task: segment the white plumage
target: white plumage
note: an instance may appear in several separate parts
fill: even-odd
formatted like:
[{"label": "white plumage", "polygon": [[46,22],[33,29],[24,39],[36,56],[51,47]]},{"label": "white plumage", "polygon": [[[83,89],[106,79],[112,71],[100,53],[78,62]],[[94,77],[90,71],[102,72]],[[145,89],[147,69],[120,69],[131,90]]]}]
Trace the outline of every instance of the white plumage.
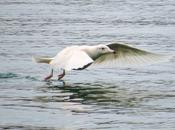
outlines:
[{"label": "white plumage", "polygon": [[88,57],[90,56],[78,46],[71,46],[73,47],[68,47],[64,49],[53,58],[54,60],[51,61],[50,64],[53,68],[58,69],[65,69],[63,70],[69,71],[73,69],[78,69],[83,67],[88,64],[93,62],[92,58]]},{"label": "white plumage", "polygon": [[[35,57],[33,58],[36,62],[41,63],[46,63],[50,64],[52,68],[56,69],[62,69],[64,73],[60,75],[59,74],[58,79],[60,79],[64,77],[66,71],[75,70],[81,70],[86,68],[90,66],[101,65],[104,67],[112,66],[113,67],[125,67],[140,66],[153,64],[162,61],[169,60],[169,57],[163,55],[157,54],[139,49],[120,42],[116,42],[118,43],[114,43],[106,45],[85,46],[73,46],[65,48],[54,57],[53,58],[43,57]],[[50,79],[53,75],[53,69],[50,75],[45,78],[45,80],[46,80]]]}]

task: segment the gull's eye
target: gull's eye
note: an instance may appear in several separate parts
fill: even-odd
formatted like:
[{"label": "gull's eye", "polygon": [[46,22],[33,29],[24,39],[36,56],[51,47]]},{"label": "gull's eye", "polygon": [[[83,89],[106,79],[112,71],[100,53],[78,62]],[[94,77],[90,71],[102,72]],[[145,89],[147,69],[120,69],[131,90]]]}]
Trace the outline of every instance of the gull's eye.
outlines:
[{"label": "gull's eye", "polygon": [[103,48],[102,46],[101,50],[105,50],[104,46]]}]

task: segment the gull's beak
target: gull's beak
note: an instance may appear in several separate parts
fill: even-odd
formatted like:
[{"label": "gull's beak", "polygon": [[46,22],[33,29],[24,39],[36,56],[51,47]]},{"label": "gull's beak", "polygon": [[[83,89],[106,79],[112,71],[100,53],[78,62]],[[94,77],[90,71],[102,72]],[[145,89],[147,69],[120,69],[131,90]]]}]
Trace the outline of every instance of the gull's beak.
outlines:
[{"label": "gull's beak", "polygon": [[111,53],[115,53],[115,51],[111,49],[109,49],[110,54]]}]

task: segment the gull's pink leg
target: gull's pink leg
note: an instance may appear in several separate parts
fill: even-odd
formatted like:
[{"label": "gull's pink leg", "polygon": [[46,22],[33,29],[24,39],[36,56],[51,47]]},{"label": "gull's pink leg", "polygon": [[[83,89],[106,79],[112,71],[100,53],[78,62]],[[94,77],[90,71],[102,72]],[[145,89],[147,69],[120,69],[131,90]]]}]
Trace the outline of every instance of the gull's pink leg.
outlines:
[{"label": "gull's pink leg", "polygon": [[44,78],[45,81],[53,77],[53,70],[52,68],[50,75]]},{"label": "gull's pink leg", "polygon": [[58,76],[58,80],[62,79],[65,75],[65,70],[63,70],[63,73],[59,75]]}]

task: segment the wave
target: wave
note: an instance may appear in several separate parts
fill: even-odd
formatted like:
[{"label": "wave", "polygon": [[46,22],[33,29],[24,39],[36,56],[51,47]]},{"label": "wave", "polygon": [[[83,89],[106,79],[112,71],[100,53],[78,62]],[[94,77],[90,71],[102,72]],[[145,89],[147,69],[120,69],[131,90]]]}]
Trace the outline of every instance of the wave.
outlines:
[{"label": "wave", "polygon": [[8,72],[10,73],[0,73],[0,79],[9,78],[13,78],[18,77],[18,75],[14,73]]},{"label": "wave", "polygon": [[29,80],[36,81],[38,80],[39,81],[36,77],[34,77],[27,75],[28,76],[20,75],[15,73],[9,72],[5,73],[0,73],[0,79],[13,79],[11,78],[20,79],[25,79]]}]

